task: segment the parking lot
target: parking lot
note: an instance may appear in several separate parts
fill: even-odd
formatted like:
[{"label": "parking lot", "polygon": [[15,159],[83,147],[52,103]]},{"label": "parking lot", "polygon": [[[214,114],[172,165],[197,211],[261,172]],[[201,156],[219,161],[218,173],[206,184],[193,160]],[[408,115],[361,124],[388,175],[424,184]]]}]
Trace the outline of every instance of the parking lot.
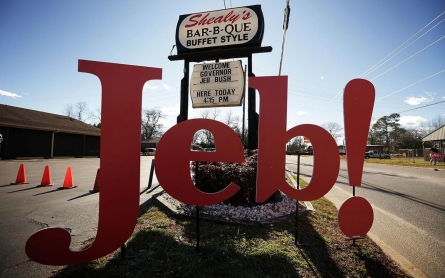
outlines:
[{"label": "parking lot", "polygon": [[[56,226],[65,228],[71,231],[72,239],[71,248],[76,248],[84,241],[96,234],[98,218],[98,202],[100,193],[90,193],[94,186],[97,172],[100,162],[100,158],[68,158],[64,159],[0,160],[0,247],[2,251],[0,255],[0,277],[46,277],[50,275],[50,271],[59,267],[40,265],[29,260],[25,253],[25,244],[27,239],[37,231],[43,228]],[[162,190],[154,174],[151,188],[147,189],[153,156],[141,156],[140,190],[140,205],[146,204],[153,194]],[[71,166],[75,188],[61,190],[68,166]],[[11,185],[16,179],[20,164],[24,164],[28,184]],[[51,179],[53,186],[38,187],[41,182],[46,164],[49,166]]]}]

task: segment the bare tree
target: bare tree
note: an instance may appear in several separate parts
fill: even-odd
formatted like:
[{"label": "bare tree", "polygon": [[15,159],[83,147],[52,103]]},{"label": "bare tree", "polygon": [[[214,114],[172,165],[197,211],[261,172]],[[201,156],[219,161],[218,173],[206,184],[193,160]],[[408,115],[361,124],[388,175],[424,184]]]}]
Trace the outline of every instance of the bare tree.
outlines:
[{"label": "bare tree", "polygon": [[166,117],[158,107],[156,107],[152,109],[144,109],[142,117],[141,130],[141,139],[143,140],[147,140],[153,138],[159,137],[163,135],[163,125],[160,121]]},{"label": "bare tree", "polygon": [[86,102],[80,101],[73,104],[66,104],[62,112],[65,115],[69,117],[74,118],[80,121],[84,122],[89,119],[89,116],[88,105]]},{"label": "bare tree", "polygon": [[[206,130],[202,129],[204,130],[199,130],[195,135],[194,139],[202,145],[200,146],[212,148],[215,147],[215,141],[213,135],[210,131]],[[218,118],[221,112],[221,110],[217,108],[212,108],[214,109],[206,109],[201,111],[201,118],[205,119],[218,120]]]},{"label": "bare tree", "polygon": [[101,109],[100,107],[96,107],[96,108],[95,112],[90,111],[89,116],[90,119],[93,119],[99,121],[100,124],[101,120]]},{"label": "bare tree", "polygon": [[88,114],[89,114],[88,110],[88,106],[86,102],[85,102],[80,101],[75,104],[75,112],[76,118],[80,121],[86,121],[88,118]]},{"label": "bare tree", "polygon": [[98,128],[101,128],[101,109],[100,107],[96,107],[96,111],[94,112],[89,111],[89,118],[94,120],[95,122],[97,121],[98,123],[93,123],[92,125]]},{"label": "bare tree", "polygon": [[[232,129],[236,132],[242,141],[243,136],[242,123],[239,116],[234,116],[232,110],[227,110],[224,119],[220,120],[221,109],[217,108],[210,109],[206,109],[201,111],[201,118],[221,121]],[[210,131],[202,129],[196,132],[191,143],[195,144],[199,144],[203,147],[207,148],[211,148],[215,147],[215,141],[213,135]],[[244,134],[244,139],[243,145],[247,147],[247,127],[245,127]]]},{"label": "bare tree", "polygon": [[66,104],[64,107],[63,112],[62,110],[63,115],[73,118],[74,118],[74,108],[72,104]]},{"label": "bare tree", "polygon": [[287,146],[287,152],[294,153],[301,151],[304,147],[304,138],[300,136],[296,137],[294,137],[294,138],[290,140]]},{"label": "bare tree", "polygon": [[424,136],[428,134],[445,125],[445,116],[440,114],[439,114],[427,122],[421,124],[421,128],[424,132]]},{"label": "bare tree", "polygon": [[328,122],[322,125],[322,127],[328,131],[335,140],[336,142],[337,140],[337,139],[341,137],[343,128],[336,122]]},{"label": "bare tree", "polygon": [[243,135],[243,126],[239,116],[233,116],[232,110],[229,110],[226,112],[226,116],[223,122],[235,131],[235,132],[240,138],[243,142],[243,137],[244,139],[243,146],[247,146],[247,129],[245,126]]},{"label": "bare tree", "polygon": [[232,110],[227,110],[226,113],[226,115],[223,121],[226,125],[230,126],[233,125],[234,121],[238,120],[239,122],[239,117],[237,117],[233,116]]},{"label": "bare tree", "polygon": [[221,110],[217,108],[212,108],[214,109],[206,109],[202,110],[200,114],[201,114],[201,118],[206,119],[208,119],[217,120],[220,114],[221,114]]}]

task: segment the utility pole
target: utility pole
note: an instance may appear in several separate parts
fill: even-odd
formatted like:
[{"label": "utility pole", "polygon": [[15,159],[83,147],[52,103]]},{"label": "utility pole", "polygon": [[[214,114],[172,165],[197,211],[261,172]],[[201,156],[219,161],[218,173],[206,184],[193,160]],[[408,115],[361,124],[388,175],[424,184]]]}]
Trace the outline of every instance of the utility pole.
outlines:
[{"label": "utility pole", "polygon": [[286,6],[284,10],[284,14],[283,29],[283,34],[282,45],[280,62],[279,71],[279,76],[281,76],[282,61],[283,59],[284,47],[285,41],[286,31],[288,28],[290,14],[291,8],[290,10],[289,1],[291,0],[286,0]]}]

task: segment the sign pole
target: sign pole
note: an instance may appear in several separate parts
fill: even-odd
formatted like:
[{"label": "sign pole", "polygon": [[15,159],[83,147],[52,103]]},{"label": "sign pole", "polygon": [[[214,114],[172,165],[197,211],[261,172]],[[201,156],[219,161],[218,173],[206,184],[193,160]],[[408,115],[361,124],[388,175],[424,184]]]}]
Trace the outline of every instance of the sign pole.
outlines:
[{"label": "sign pole", "polygon": [[279,74],[277,75],[281,76],[282,61],[283,59],[284,47],[285,41],[286,31],[288,28],[290,12],[289,0],[287,0],[286,5],[286,7],[284,11],[284,15],[283,30],[282,46],[281,51],[281,57],[280,59]]},{"label": "sign pole", "polygon": [[183,70],[184,72],[184,76],[182,80],[181,81],[180,104],[180,113],[177,118],[177,123],[179,123],[188,119],[188,98],[189,78],[189,61],[188,59],[184,59],[184,66]]},{"label": "sign pole", "polygon": [[[248,88],[248,150],[258,149],[258,115],[255,110],[256,110],[256,90],[253,88]],[[248,70],[249,68],[248,75],[250,77],[255,77],[252,71],[252,53],[249,53],[248,58]]]},{"label": "sign pole", "polygon": [[243,148],[247,147],[245,145],[245,106],[246,92],[245,87],[246,89],[246,79],[247,67],[245,64],[244,71],[244,78],[245,80],[244,85],[245,83],[243,98],[243,107],[242,126],[242,140]]}]

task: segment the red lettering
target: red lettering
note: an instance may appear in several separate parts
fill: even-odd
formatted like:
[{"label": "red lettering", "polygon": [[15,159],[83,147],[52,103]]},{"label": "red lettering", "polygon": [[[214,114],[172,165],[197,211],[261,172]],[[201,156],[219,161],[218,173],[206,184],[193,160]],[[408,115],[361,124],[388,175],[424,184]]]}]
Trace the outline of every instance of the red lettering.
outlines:
[{"label": "red lettering", "polygon": [[239,16],[238,15],[234,15],[230,17],[229,22],[230,20],[233,25],[239,18]]},{"label": "red lettering", "polygon": [[[99,220],[96,238],[91,247],[81,251],[70,251],[71,234],[63,228],[49,228],[43,229],[32,235],[26,243],[25,250],[30,259],[41,264],[54,265],[71,265],[90,261],[104,256],[119,248],[131,236],[137,220],[139,209],[140,167],[140,115],[142,100],[142,89],[146,81],[161,78],[162,69],[91,61],[79,60],[79,71],[96,75],[102,84],[102,112],[100,176],[101,191],[99,197]],[[269,77],[249,77],[249,86],[258,89],[260,97],[260,107],[257,182],[257,190],[256,201],[262,203],[278,190],[297,200],[307,201],[317,199],[325,195],[336,182],[340,164],[336,142],[328,132],[322,128],[311,124],[298,125],[286,131],[287,103],[287,76],[273,76]],[[219,203],[233,196],[240,188],[232,182],[221,191],[214,193],[205,193],[196,188],[190,176],[190,161],[244,162],[243,147],[238,136],[229,126],[213,120],[193,119],[178,124],[167,131],[159,142],[156,155],[156,175],[164,190],[174,198],[187,204],[203,206]],[[314,151],[314,168],[311,181],[306,189],[298,190],[294,189],[284,180],[285,158],[285,143],[297,136],[304,136],[310,138]],[[194,133],[204,128],[214,135],[217,152],[196,152],[189,150]],[[354,90],[360,93],[367,84],[354,82]],[[191,17],[192,26],[198,24],[195,18],[201,18],[201,13]],[[235,16],[230,12],[223,20],[232,20]],[[115,147],[125,141],[125,149]],[[206,24],[208,13],[199,23]],[[126,101],[122,102],[122,91],[126,96]]]},{"label": "red lettering", "polygon": [[211,24],[215,22],[214,21],[215,17],[212,17],[208,19],[207,24]]},{"label": "red lettering", "polygon": [[225,16],[223,21],[226,22],[230,19],[229,18],[233,13],[233,11],[231,11]]},{"label": "red lettering", "polygon": [[203,15],[201,14],[195,14],[197,15],[192,15],[194,16],[190,17],[189,22],[193,22],[194,23],[185,25],[185,28],[187,28],[195,26],[195,25],[199,23],[197,22],[199,21],[195,20],[195,18],[198,19]]},{"label": "red lettering", "polygon": [[[244,156],[243,147],[237,134],[229,127],[221,122],[203,119],[192,119],[178,124],[169,129],[162,137],[157,146],[156,155],[156,165],[155,169],[157,178],[164,190],[174,198],[186,204],[204,206],[219,203],[231,197],[239,190],[238,186],[232,183],[218,193],[206,193],[197,189],[193,183],[190,176],[190,161],[197,161],[240,162],[244,162]],[[210,131],[214,135],[216,148],[216,152],[195,152],[190,150],[191,142],[194,134],[201,129],[205,129]]]},{"label": "red lettering", "polygon": [[[30,259],[38,263],[50,265],[71,265],[91,261],[104,256],[119,248],[132,234],[137,220],[139,209],[140,167],[140,133],[142,98],[142,89],[146,81],[162,77],[162,69],[91,61],[79,60],[79,71],[93,74],[98,77],[102,85],[101,130],[100,159],[100,176],[99,215],[97,234],[93,245],[84,251],[70,251],[71,236],[69,232],[62,228],[49,228],[43,229],[32,235],[28,240],[25,247],[26,253]],[[115,147],[125,141],[125,148],[117,148]],[[122,92],[125,92],[126,100],[122,101]]]},{"label": "red lettering", "polygon": [[251,16],[250,12],[245,13],[247,12],[245,11],[243,11],[244,16],[241,18],[244,20],[246,20],[250,18]]},{"label": "red lettering", "polygon": [[[238,15],[234,14],[233,10],[232,10],[225,15],[226,16],[222,15],[217,17],[212,17],[208,18],[210,14],[211,13],[207,13],[203,18],[202,15],[204,15],[200,13],[194,15],[189,18],[189,23],[184,26],[186,28],[193,27],[199,25],[208,25],[216,23],[229,22],[233,24],[240,18],[240,15]],[[251,16],[250,12],[243,11],[243,15],[242,19],[245,20],[249,19]],[[200,19],[199,21],[197,20]]]},{"label": "red lettering", "polygon": [[207,24],[207,17],[208,17],[210,13],[208,13],[200,20],[198,25],[203,25]]},{"label": "red lettering", "polygon": [[[259,120],[259,132],[257,182],[257,190],[256,201],[261,203],[265,201],[278,190],[282,190],[283,193],[294,199],[308,201],[317,199],[325,195],[333,186],[337,179],[340,165],[337,146],[335,141],[327,131],[320,127],[308,124],[296,126],[286,132],[287,102],[287,76],[275,76],[271,77],[249,77],[249,87],[255,87],[259,92],[260,97]],[[291,139],[297,136],[303,136],[307,137],[311,140],[314,150],[314,168],[311,181],[306,189],[298,190],[291,187],[284,179],[283,172],[285,168],[285,144]]]},{"label": "red lettering", "polygon": [[223,20],[223,16],[221,16],[217,17],[214,21],[214,23],[221,23]]}]

